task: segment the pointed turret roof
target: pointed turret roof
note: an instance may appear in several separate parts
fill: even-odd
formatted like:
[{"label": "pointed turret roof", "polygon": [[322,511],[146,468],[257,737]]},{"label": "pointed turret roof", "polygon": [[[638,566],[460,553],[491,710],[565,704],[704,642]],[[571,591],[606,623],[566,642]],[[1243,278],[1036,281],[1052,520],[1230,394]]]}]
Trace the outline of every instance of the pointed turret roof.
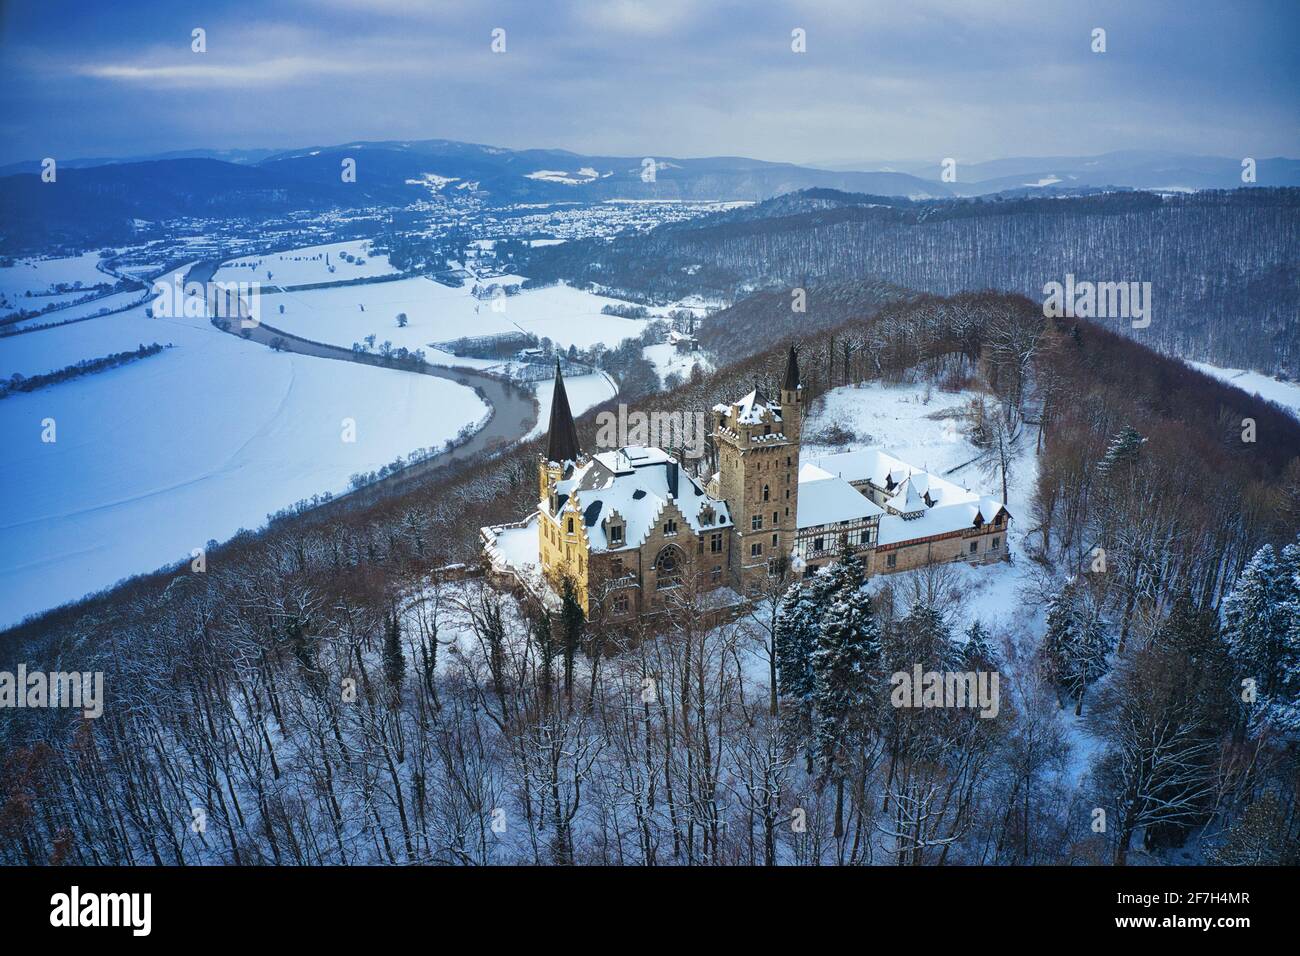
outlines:
[{"label": "pointed turret roof", "polygon": [[557,357],[555,379],[548,434],[547,460],[555,462],[576,461],[580,454],[577,432],[563,380],[559,361]]},{"label": "pointed turret roof", "polygon": [[789,349],[786,368],[782,386],[782,390],[789,390],[791,391],[799,389],[799,370],[796,350],[792,344]]}]

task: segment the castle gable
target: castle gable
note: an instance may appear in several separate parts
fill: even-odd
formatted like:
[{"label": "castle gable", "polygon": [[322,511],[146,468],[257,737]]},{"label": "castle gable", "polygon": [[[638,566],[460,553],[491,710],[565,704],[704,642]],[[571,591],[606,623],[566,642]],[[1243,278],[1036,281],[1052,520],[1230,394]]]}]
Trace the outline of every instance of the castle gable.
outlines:
[{"label": "castle gable", "polygon": [[[728,529],[731,523],[727,502],[714,498],[670,456],[659,448],[629,447],[596,455],[589,464],[577,470],[570,482],[562,482],[560,490],[570,493],[582,502],[584,526],[593,552],[637,549],[642,545],[653,530],[666,520],[683,523],[679,530],[698,534],[703,531]],[[621,532],[617,540],[610,540],[608,530],[615,515]]]}]

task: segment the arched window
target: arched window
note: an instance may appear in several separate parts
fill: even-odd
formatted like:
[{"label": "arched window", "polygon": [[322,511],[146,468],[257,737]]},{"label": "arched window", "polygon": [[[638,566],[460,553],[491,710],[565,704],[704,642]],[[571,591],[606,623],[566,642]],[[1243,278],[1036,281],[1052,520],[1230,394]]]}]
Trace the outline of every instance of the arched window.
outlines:
[{"label": "arched window", "polygon": [[567,533],[573,534],[575,530],[575,526],[574,519],[570,516],[567,520]]},{"label": "arched window", "polygon": [[764,485],[762,493],[763,501],[767,501],[770,500],[770,490],[768,485]]},{"label": "arched window", "polygon": [[655,560],[656,584],[656,589],[663,589],[680,585],[684,564],[684,554],[675,546],[667,546],[660,551]]}]

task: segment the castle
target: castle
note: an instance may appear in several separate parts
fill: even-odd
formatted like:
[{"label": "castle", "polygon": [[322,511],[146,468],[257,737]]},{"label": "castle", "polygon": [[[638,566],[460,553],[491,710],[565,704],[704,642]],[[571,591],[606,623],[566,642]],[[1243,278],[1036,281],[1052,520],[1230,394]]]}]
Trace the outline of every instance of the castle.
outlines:
[{"label": "castle", "polygon": [[616,620],[663,611],[684,593],[717,607],[740,605],[768,590],[772,581],[812,574],[832,560],[844,541],[861,555],[868,575],[906,570],[941,561],[987,562],[1004,558],[1010,517],[1003,502],[976,494],[877,450],[856,451],[800,462],[803,396],[796,352],[791,347],[778,398],[772,402],[757,388],[733,404],[713,406],[713,436],[720,468],[704,485],[663,449],[632,446],[589,454],[582,452],[559,366],[556,372],[546,453],[539,460],[538,509],[523,521],[480,530],[494,574],[512,578],[551,603],[569,585],[585,614]]}]

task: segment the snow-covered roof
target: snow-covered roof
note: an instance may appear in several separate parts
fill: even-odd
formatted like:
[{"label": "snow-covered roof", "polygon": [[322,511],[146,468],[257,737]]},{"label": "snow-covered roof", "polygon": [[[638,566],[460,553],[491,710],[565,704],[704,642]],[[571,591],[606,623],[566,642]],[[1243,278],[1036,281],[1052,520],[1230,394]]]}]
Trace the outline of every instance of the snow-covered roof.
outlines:
[{"label": "snow-covered roof", "polygon": [[923,498],[928,492],[934,505],[976,501],[979,496],[954,483],[917,467],[878,449],[865,449],[829,455],[814,459],[811,463],[850,482],[868,481],[880,488],[890,488],[905,481],[914,485],[916,492]]},{"label": "snow-covered roof", "polygon": [[545,606],[550,610],[559,610],[561,600],[548,585],[542,573],[539,546],[538,514],[534,512],[522,521],[509,524],[481,528],[480,532],[488,559],[496,571],[513,573],[536,595],[540,596]]},{"label": "snow-covered roof", "polygon": [[943,478],[918,468],[876,448],[822,456],[801,465],[798,527],[803,528],[817,525],[819,489],[825,485],[824,475],[834,477],[845,482],[869,482],[878,488],[893,488],[893,493],[885,501],[886,507],[900,514],[882,513],[879,521],[878,544],[883,545],[961,531],[993,521],[1005,505],[996,498],[978,495]]},{"label": "snow-covered roof", "polygon": [[843,479],[811,464],[801,466],[798,477],[799,487],[797,526],[802,529],[834,524],[843,521],[853,521],[883,514],[883,510],[868,498]]},{"label": "snow-covered roof", "polygon": [[[909,514],[924,511],[927,505],[917,487],[917,483],[910,477],[904,480],[892,497],[886,500],[886,505],[889,509],[905,514]],[[921,484],[929,484],[922,480]]]},{"label": "snow-covered roof", "polygon": [[[725,501],[711,497],[695,479],[662,449],[639,446],[627,446],[616,450],[597,454],[586,464],[573,470],[556,488],[560,511],[581,515],[591,550],[595,552],[638,548],[658,522],[670,500],[681,513],[693,533],[731,527],[729,509]],[[606,538],[605,520],[616,514],[624,520],[623,541],[612,548]],[[549,502],[543,502],[541,507],[549,510]]]},{"label": "snow-covered roof", "polygon": [[878,543],[884,545],[960,531],[975,527],[977,515],[981,517],[981,524],[990,521],[996,514],[996,508],[986,510],[986,503],[1002,508],[1001,504],[989,498],[974,502],[965,502],[925,509],[922,515],[910,520],[897,515],[885,515],[879,520]]},{"label": "snow-covered roof", "polygon": [[540,567],[538,520],[537,514],[533,513],[521,522],[510,525],[500,525],[482,529],[489,558],[494,564],[502,567],[509,566],[519,570]]},{"label": "snow-covered roof", "polygon": [[736,424],[761,424],[765,422],[778,423],[782,421],[780,404],[768,402],[758,397],[756,388],[731,405],[719,404],[713,407],[714,411],[731,416]]}]

